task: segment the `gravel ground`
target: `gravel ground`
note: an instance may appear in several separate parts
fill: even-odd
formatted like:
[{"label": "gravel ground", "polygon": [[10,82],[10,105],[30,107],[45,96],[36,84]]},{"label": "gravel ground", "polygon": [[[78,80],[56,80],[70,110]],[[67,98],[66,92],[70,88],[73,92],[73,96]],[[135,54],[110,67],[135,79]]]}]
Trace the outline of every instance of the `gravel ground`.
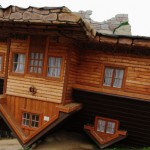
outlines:
[{"label": "gravel ground", "polygon": [[[85,136],[83,135],[72,132],[62,131],[58,131],[60,132],[56,132],[48,136],[40,142],[37,143],[40,143],[35,145],[37,146],[31,149],[33,150],[98,150],[97,146]],[[0,140],[0,150],[23,150],[22,146],[19,143],[16,139],[7,139],[5,140]]]}]

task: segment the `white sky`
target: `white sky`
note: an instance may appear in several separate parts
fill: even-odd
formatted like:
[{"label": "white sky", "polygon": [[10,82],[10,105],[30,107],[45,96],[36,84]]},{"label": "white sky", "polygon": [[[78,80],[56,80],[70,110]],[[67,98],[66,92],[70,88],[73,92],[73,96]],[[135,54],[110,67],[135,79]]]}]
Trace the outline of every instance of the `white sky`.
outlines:
[{"label": "white sky", "polygon": [[103,21],[109,19],[113,17],[117,14],[122,14],[120,13],[128,14],[129,19],[129,23],[131,24],[132,35],[149,36],[150,36],[150,0],[0,0],[0,5],[2,5],[2,7],[6,7],[10,5],[16,5],[22,7],[26,7],[31,6],[40,7],[49,6],[47,7],[58,6],[67,6],[70,10],[74,11],[85,10],[92,10],[93,12],[91,18],[96,21]]}]

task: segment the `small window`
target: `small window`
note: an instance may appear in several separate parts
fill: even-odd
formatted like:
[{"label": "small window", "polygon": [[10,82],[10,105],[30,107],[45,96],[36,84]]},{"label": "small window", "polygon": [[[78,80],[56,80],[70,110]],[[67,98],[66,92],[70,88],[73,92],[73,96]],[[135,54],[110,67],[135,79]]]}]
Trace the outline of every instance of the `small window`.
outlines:
[{"label": "small window", "polygon": [[96,120],[95,124],[95,128],[97,132],[101,132],[107,134],[114,134],[116,129],[118,128],[118,121],[111,119],[99,117],[97,117]]},{"label": "small window", "polygon": [[23,113],[22,118],[22,124],[25,126],[29,126],[30,120],[30,114],[28,113]]},{"label": "small window", "polygon": [[105,132],[106,121],[102,120],[98,120],[98,122],[97,131],[101,132]]},{"label": "small window", "polygon": [[25,54],[14,53],[13,56],[13,66],[12,71],[16,73],[24,73],[25,63]]},{"label": "small window", "polygon": [[32,117],[32,121],[31,126],[34,127],[38,127],[39,121],[39,115],[33,114]]},{"label": "small window", "polygon": [[29,72],[32,73],[41,74],[42,73],[43,59],[43,53],[32,53],[34,52],[30,53],[30,61]]},{"label": "small window", "polygon": [[2,72],[3,62],[3,57],[4,56],[0,55],[0,72]]},{"label": "small window", "polygon": [[115,123],[113,122],[108,121],[107,126],[106,133],[113,134],[114,134],[115,130]]},{"label": "small window", "polygon": [[62,58],[60,57],[50,57],[52,56],[48,57],[48,71],[47,76],[50,77],[59,78],[61,75],[61,70]]},{"label": "small window", "polygon": [[40,118],[39,120],[39,115],[30,113],[26,113],[26,112],[22,114],[22,125],[25,126],[36,128],[39,126],[39,122]]},{"label": "small window", "polygon": [[103,86],[105,86],[117,88],[121,88],[122,86],[124,74],[124,69],[119,68],[105,67],[104,79]]}]

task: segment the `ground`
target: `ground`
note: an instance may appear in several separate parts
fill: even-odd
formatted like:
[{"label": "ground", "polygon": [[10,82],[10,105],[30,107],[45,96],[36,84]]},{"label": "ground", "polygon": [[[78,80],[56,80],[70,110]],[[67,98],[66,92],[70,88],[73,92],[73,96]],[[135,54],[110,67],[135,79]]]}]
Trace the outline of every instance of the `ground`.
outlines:
[{"label": "ground", "polygon": [[[86,136],[76,133],[64,131],[58,131],[60,132],[55,132],[55,133],[48,136],[44,139],[38,144],[37,145],[33,150],[97,150],[98,148],[93,142],[89,140]],[[17,140],[18,139],[7,139],[3,140],[0,140],[0,150],[23,150],[22,146],[21,146]]]}]

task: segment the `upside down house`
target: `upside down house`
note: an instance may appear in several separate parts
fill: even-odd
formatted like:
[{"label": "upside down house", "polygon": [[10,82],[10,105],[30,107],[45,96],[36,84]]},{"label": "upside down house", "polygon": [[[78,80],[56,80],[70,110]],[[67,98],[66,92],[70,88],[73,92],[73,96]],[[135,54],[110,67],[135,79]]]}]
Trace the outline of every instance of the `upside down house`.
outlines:
[{"label": "upside down house", "polygon": [[46,133],[73,113],[83,108],[73,125],[83,128],[85,123],[92,123],[96,115],[115,119],[120,121],[123,128],[127,129],[129,142],[145,145],[145,146],[150,144],[150,91],[150,38],[146,37],[114,35],[107,35],[98,33],[83,19],[77,14],[72,12],[65,7],[53,8],[39,8],[30,7],[25,9],[14,6],[0,9],[0,75],[1,81],[0,112],[1,117],[13,132],[24,147],[29,146],[40,138]]}]

